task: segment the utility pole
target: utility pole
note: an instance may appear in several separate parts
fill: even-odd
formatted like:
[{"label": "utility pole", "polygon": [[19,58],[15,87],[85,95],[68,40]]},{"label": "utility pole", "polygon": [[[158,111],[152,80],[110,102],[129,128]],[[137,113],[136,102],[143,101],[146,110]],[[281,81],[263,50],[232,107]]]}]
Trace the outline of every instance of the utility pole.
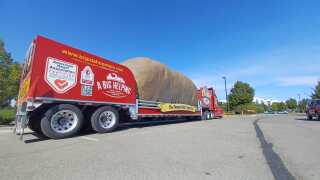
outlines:
[{"label": "utility pole", "polygon": [[300,100],[301,102],[300,98],[301,100],[300,95],[300,93],[296,94],[298,95],[298,111],[299,113],[301,108],[300,105]]},{"label": "utility pole", "polygon": [[226,103],[227,112],[229,112],[229,108],[228,97],[226,83],[226,79],[228,79],[224,76],[221,78],[224,79],[225,89]]}]

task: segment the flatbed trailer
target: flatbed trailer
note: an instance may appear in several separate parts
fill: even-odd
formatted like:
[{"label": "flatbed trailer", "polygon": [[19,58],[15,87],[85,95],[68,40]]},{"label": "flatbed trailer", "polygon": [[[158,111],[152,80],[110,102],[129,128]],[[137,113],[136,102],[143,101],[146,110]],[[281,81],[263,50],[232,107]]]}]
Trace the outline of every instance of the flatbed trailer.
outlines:
[{"label": "flatbed trailer", "polygon": [[136,82],[132,72],[124,66],[86,52],[60,43],[38,35],[31,44],[26,56],[25,62],[21,79],[17,105],[16,123],[14,131],[22,137],[24,133],[24,128],[28,127],[35,132],[44,134],[47,137],[56,139],[70,137],[76,135],[83,127],[90,126],[98,133],[105,133],[110,132],[116,129],[120,123],[127,122],[133,122],[148,118],[168,119],[169,118],[184,117],[190,119],[208,119],[222,117],[223,112],[217,101],[217,97],[213,88],[202,87],[198,91],[198,102],[197,106],[164,102],[149,101],[138,99]]}]

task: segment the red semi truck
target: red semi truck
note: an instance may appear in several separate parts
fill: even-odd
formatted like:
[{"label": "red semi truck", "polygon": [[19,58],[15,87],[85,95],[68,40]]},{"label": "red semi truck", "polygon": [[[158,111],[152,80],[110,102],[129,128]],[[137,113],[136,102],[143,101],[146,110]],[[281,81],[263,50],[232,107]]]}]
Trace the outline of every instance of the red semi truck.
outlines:
[{"label": "red semi truck", "polygon": [[185,117],[189,119],[209,119],[223,116],[223,112],[217,101],[217,97],[213,88],[209,88],[203,87],[198,90],[198,106],[192,106],[184,104],[173,104],[162,102],[145,101],[137,98],[137,85],[133,74],[127,67],[88,53],[54,41],[38,35],[31,44],[27,53],[23,70],[17,104],[17,111],[15,133],[22,136],[27,125],[31,130],[41,133],[50,138],[56,139],[70,137],[76,135],[83,127],[91,125],[96,132],[103,133],[110,132],[117,128],[120,123],[130,121],[138,121],[144,119],[164,119],[181,117]]}]

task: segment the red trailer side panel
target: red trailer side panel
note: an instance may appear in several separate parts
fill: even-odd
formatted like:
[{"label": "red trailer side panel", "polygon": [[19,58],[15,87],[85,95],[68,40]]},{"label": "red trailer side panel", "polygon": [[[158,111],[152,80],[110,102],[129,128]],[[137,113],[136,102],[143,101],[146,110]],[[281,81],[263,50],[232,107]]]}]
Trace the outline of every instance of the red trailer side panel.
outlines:
[{"label": "red trailer side panel", "polygon": [[63,100],[72,100],[77,101],[109,103],[135,104],[136,98],[136,82],[132,73],[127,67],[77,49],[68,46],[48,39],[40,36],[38,36],[35,41],[36,46],[34,58],[32,64],[32,69],[30,84],[27,93],[29,97],[38,99],[41,98]]}]

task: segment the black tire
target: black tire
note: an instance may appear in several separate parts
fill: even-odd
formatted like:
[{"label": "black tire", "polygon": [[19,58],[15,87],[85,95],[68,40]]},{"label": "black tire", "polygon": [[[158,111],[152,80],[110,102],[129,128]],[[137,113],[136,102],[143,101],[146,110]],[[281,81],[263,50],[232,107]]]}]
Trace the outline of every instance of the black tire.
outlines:
[{"label": "black tire", "polygon": [[309,115],[308,113],[307,118],[308,120],[312,120],[313,119],[312,115]]},{"label": "black tire", "polygon": [[206,120],[210,120],[211,119],[211,115],[210,111],[207,111],[207,115]]},{"label": "black tire", "polygon": [[41,123],[40,118],[30,117],[29,121],[28,126],[31,130],[39,134],[43,134],[41,130]]},{"label": "black tire", "polygon": [[210,114],[211,118],[209,119],[214,119],[215,117],[213,112],[210,113],[211,115]]},{"label": "black tire", "polygon": [[[82,127],[83,123],[83,115],[79,108],[73,105],[67,104],[61,104],[52,107],[47,110],[44,116],[41,120],[41,129],[44,135],[45,135],[50,138],[57,139],[59,139],[71,137],[75,135],[79,132]],[[75,124],[69,131],[65,132],[57,132],[57,130],[54,130],[54,127],[52,127],[53,116],[58,116],[57,114],[64,111],[67,111],[73,114],[71,115],[74,119],[72,119]],[[60,119],[67,119],[65,118],[61,118],[60,116]],[[78,120],[74,120],[76,118]],[[70,116],[70,114],[67,115]]]},{"label": "black tire", "polygon": [[208,115],[209,117],[209,113],[210,112],[207,111],[203,112],[201,119],[202,120],[208,120],[209,119]]},{"label": "black tire", "polygon": [[206,120],[206,112],[202,112],[201,120]]},{"label": "black tire", "polygon": [[[118,111],[114,108],[109,106],[104,106],[99,108],[92,114],[91,119],[91,123],[93,130],[94,130],[99,133],[106,133],[111,132],[117,128],[119,124],[119,115]],[[111,115],[109,116],[103,116],[103,113],[107,113]],[[109,123],[109,125],[107,125],[108,121]],[[105,122],[106,124],[104,124]]]}]

